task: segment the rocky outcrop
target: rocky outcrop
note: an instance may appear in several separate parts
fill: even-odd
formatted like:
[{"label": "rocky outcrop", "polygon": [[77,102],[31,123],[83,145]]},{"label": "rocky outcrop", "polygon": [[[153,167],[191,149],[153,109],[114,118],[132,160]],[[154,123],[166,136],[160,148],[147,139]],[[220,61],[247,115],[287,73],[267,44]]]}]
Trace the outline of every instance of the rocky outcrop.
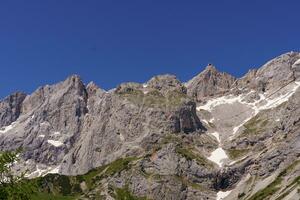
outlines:
[{"label": "rocky outcrop", "polygon": [[21,147],[25,149],[23,159],[31,161],[33,169],[36,163],[46,166],[59,167],[60,172],[64,174],[82,174],[93,168],[109,163],[125,155],[134,156],[143,154],[145,151],[141,145],[142,140],[152,134],[164,135],[171,133],[186,133],[200,134],[204,129],[196,113],[196,104],[187,97],[185,87],[173,76],[168,75],[156,77],[150,80],[147,87],[136,83],[124,83],[111,92],[106,92],[93,83],[85,86],[78,76],[74,75],[62,82],[51,86],[48,85],[40,88],[32,94],[27,96],[22,103],[14,99],[2,101],[2,105],[9,101],[13,102],[9,108],[22,111],[12,113],[16,117],[9,119],[5,125],[9,125],[21,112],[22,114],[7,133],[0,134],[2,150],[9,150]]},{"label": "rocky outcrop", "polygon": [[228,91],[229,90],[236,79],[232,76],[226,73],[217,71],[217,70],[213,65],[209,64],[203,72],[202,72],[191,80],[186,84],[189,97],[190,96],[200,102],[205,100],[206,99],[216,95],[221,95]]},{"label": "rocky outcrop", "polygon": [[0,116],[0,127],[7,126],[9,125],[13,122],[17,120],[21,113],[21,110],[22,104],[26,96],[26,94],[18,92],[7,97],[3,100],[0,103],[0,111],[1,109]]},{"label": "rocky outcrop", "polygon": [[251,70],[243,77],[236,82],[236,84],[239,88],[243,88],[247,87],[254,90],[259,91],[265,92],[267,91],[271,92],[276,90],[281,87],[299,78],[299,67],[296,62],[300,60],[300,53],[294,52],[288,52],[290,53],[283,54],[273,59],[265,64],[260,68],[256,70]]}]

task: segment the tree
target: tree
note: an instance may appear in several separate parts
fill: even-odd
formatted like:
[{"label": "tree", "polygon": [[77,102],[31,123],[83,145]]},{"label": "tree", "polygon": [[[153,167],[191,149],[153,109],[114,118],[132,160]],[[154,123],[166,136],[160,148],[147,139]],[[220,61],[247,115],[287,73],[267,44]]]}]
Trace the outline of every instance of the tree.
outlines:
[{"label": "tree", "polygon": [[18,151],[8,152],[1,152],[0,155],[0,200],[29,200],[33,193],[35,189],[34,185],[28,180],[25,177],[25,175],[26,171],[19,175],[17,175],[13,172],[12,168],[14,164],[18,161],[18,155],[20,154],[21,150],[16,150]]}]

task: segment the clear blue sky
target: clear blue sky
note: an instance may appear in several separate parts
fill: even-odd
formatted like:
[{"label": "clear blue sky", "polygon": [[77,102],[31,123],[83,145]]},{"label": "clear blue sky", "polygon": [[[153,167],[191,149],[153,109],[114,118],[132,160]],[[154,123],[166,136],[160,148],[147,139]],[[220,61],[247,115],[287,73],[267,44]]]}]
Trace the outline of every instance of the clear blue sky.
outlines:
[{"label": "clear blue sky", "polygon": [[202,71],[207,63],[213,63],[221,70],[240,77],[250,68],[257,67],[275,56],[288,51],[300,51],[300,0],[251,0],[246,1],[236,0],[169,0],[135,0],[43,0],[2,0],[0,6],[0,99],[17,90],[31,93],[40,85],[51,84],[64,79],[71,74],[79,74],[85,82],[94,81],[101,87],[105,89],[113,88],[120,83],[129,81],[144,82],[154,75],[166,73],[175,74],[180,80],[185,81]]}]

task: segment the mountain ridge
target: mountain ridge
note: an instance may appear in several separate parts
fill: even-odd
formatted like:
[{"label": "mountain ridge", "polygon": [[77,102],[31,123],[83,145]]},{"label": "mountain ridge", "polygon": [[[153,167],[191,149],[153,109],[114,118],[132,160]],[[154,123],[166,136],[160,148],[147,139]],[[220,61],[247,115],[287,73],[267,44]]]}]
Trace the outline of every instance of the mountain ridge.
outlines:
[{"label": "mountain ridge", "polygon": [[[291,164],[296,165],[280,177],[280,188],[269,194],[274,200],[286,192],[285,187],[295,192],[294,185],[289,185],[293,176],[299,175],[300,169],[294,161],[299,159],[300,154],[299,133],[299,91],[300,53],[290,52],[273,59],[258,69],[250,71],[244,76],[238,79],[224,72],[219,72],[212,64],[186,84],[181,83],[174,75],[157,75],[144,84],[130,82],[121,84],[111,91],[105,91],[92,82],[85,85],[78,75],[72,75],[65,80],[53,85],[47,85],[39,88],[29,96],[18,92],[0,101],[0,150],[12,150],[22,147],[24,151],[19,162],[15,167],[16,173],[28,169],[28,178],[57,176],[52,174],[68,175],[68,177],[81,176],[96,169],[97,173],[92,178],[93,182],[76,179],[76,184],[80,185],[79,192],[82,199],[97,199],[99,195],[106,199],[115,199],[120,188],[134,196],[152,199],[235,199],[239,196],[243,199],[252,199],[262,191],[267,187]],[[47,186],[43,186],[46,191],[52,190]],[[70,190],[70,194],[79,194]],[[299,196],[296,192],[294,198]]]}]

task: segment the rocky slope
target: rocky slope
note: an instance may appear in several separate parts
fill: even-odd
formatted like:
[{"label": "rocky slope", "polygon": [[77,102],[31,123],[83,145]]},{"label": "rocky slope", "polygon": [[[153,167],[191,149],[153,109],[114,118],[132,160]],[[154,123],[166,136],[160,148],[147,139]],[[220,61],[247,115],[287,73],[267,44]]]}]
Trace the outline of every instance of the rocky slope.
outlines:
[{"label": "rocky slope", "polygon": [[93,83],[85,85],[78,76],[72,76],[57,84],[40,88],[30,95],[19,93],[14,94],[0,101],[0,150],[12,150],[22,147],[23,151],[15,168],[16,172],[28,170],[27,177],[32,179],[40,185],[40,199],[62,195],[75,199],[234,199],[299,199],[300,179],[300,63],[300,53],[290,52],[273,59],[258,69],[252,70],[243,77],[238,79],[228,74],[219,72],[212,64],[185,85],[171,75],[156,76],[144,84],[132,83],[125,83],[110,91],[104,91]]}]

